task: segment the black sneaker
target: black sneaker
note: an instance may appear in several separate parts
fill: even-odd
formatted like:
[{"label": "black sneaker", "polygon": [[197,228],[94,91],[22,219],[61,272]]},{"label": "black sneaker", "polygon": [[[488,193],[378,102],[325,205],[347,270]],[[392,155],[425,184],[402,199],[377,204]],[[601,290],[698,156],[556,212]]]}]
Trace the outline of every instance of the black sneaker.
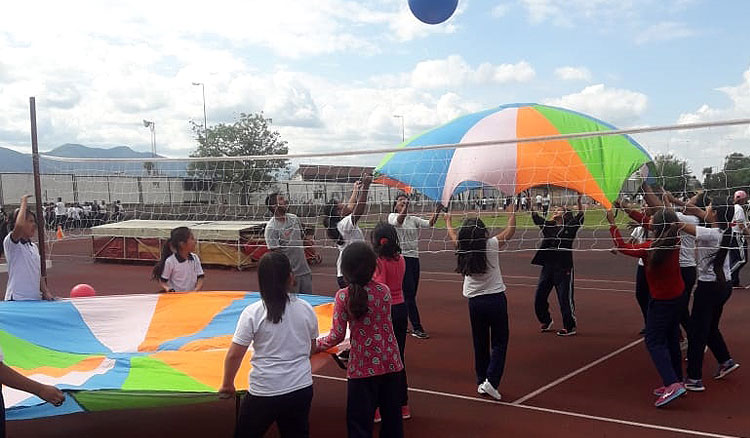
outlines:
[{"label": "black sneaker", "polygon": [[427,333],[422,330],[414,329],[411,334],[412,336],[417,338],[420,339],[429,339],[430,337]]},{"label": "black sneaker", "polygon": [[559,336],[572,336],[577,334],[576,328],[571,328],[573,329],[564,329],[558,330],[556,334]]}]

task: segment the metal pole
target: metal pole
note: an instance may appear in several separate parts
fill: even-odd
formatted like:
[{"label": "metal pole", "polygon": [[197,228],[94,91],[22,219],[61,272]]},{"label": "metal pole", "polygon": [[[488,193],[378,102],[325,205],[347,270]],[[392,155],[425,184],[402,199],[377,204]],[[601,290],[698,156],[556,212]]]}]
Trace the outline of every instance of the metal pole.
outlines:
[{"label": "metal pole", "polygon": [[32,139],[32,158],[34,177],[34,184],[38,239],[39,245],[40,263],[41,275],[42,281],[46,281],[46,235],[41,202],[41,190],[40,171],[38,145],[35,97],[30,97],[31,141]]},{"label": "metal pole", "polygon": [[[201,83],[202,89],[203,104],[204,120],[204,135],[207,137],[207,114],[206,109],[205,88],[205,84]],[[206,143],[207,142],[207,138],[206,139]]]}]

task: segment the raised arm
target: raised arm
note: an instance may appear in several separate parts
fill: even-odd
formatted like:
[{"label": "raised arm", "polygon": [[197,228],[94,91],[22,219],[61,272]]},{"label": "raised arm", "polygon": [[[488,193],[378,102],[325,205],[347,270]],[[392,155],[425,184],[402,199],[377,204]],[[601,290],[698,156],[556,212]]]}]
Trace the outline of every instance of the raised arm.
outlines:
[{"label": "raised arm", "polygon": [[[531,215],[533,223],[541,228],[543,228],[545,224],[545,220],[535,211],[532,211]],[[515,206],[513,206],[513,211],[515,211]]]},{"label": "raised arm", "polygon": [[578,213],[583,213],[584,211],[582,203],[582,200],[583,194],[579,193],[579,195],[577,199],[577,205]]},{"label": "raised arm", "polygon": [[448,236],[453,243],[456,248],[458,244],[458,240],[457,235],[452,223],[452,216],[450,212],[445,212],[445,220],[447,232]]},{"label": "raised arm", "polygon": [[496,237],[500,246],[506,243],[512,238],[515,232],[516,228],[516,216],[515,205],[511,209],[510,214],[506,228],[497,234]]},{"label": "raised arm", "polygon": [[367,205],[367,199],[370,185],[372,181],[372,175],[364,175],[360,185],[355,184],[355,188],[352,195],[356,192],[356,203],[352,211],[352,222],[356,224],[359,219],[364,213],[366,209]]},{"label": "raised arm", "polygon": [[607,210],[607,219],[610,225],[610,233],[619,252],[632,257],[642,258],[646,258],[647,256],[646,248],[648,244],[642,244],[626,243],[623,239],[616,225],[614,215],[612,210]]},{"label": "raised arm", "polygon": [[[444,207],[441,203],[437,203],[435,211],[429,221],[429,226],[432,228],[438,219],[441,213],[444,209]],[[401,223],[403,222],[398,222]]]},{"label": "raised arm", "polygon": [[660,198],[660,197],[655,194],[651,186],[644,182],[642,185],[642,187],[644,194],[644,199],[646,203],[650,208],[649,215],[654,213],[653,209],[664,207],[664,204]]},{"label": "raised arm", "polygon": [[21,199],[18,215],[16,216],[13,230],[12,231],[11,236],[14,241],[17,242],[22,238],[21,231],[22,227],[14,226],[20,224],[24,224],[26,220],[28,199],[32,195],[23,195]]},{"label": "raised arm", "polygon": [[696,205],[698,201],[699,197],[705,196],[703,192],[699,192],[691,198],[688,201],[685,205],[685,209],[684,213],[690,215],[698,217],[700,220],[705,222],[706,216],[706,211]]}]

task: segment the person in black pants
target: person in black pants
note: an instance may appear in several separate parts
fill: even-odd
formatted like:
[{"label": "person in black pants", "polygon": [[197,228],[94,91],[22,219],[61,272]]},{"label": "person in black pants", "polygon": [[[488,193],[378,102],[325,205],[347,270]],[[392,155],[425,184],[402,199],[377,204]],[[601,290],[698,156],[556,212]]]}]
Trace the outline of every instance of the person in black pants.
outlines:
[{"label": "person in black pants", "polygon": [[722,379],[738,368],[739,364],[733,360],[719,327],[724,306],[729,299],[732,292],[730,263],[727,256],[733,245],[731,225],[734,209],[730,199],[720,199],[710,203],[710,207],[704,213],[702,218],[710,228],[683,223],[682,227],[685,232],[696,237],[698,268],[698,284],[695,291],[688,334],[688,363],[685,387],[691,391],[705,391],[702,379],[704,348],[708,346],[719,364],[713,379]]},{"label": "person in black pants", "polygon": [[564,327],[556,332],[558,336],[570,336],[576,334],[577,323],[575,314],[574,291],[574,276],[572,252],[572,246],[578,231],[584,222],[584,214],[580,194],[577,203],[578,211],[576,215],[560,206],[554,209],[552,220],[546,221],[536,211],[532,211],[532,218],[535,224],[541,228],[543,238],[540,246],[531,263],[542,267],[535,296],[535,313],[540,323],[542,332],[547,332],[552,330],[553,321],[549,311],[548,298],[553,286],[556,290]]}]

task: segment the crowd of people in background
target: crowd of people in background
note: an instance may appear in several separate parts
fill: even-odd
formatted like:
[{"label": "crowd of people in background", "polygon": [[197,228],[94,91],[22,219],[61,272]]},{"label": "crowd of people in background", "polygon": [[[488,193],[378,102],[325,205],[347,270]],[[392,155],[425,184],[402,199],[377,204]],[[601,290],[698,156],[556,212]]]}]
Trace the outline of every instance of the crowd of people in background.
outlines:
[{"label": "crowd of people in background", "polygon": [[122,220],[124,216],[124,212],[121,202],[118,200],[109,205],[103,200],[80,203],[79,202],[65,203],[58,197],[56,202],[43,203],[43,217],[45,225],[47,229],[55,229],[60,226],[62,229],[83,228],[87,228],[112,222],[118,222]]}]

